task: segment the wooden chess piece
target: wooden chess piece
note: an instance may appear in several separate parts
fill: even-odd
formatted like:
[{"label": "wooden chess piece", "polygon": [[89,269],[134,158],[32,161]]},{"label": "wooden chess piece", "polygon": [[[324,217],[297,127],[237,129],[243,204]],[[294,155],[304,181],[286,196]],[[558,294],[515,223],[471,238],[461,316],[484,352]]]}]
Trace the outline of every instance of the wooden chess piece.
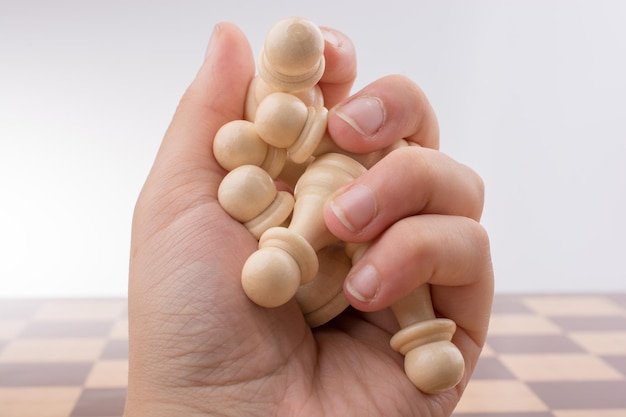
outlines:
[{"label": "wooden chess piece", "polygon": [[258,59],[259,74],[264,81],[277,91],[294,92],[305,90],[311,88],[317,84],[325,69],[324,48],[324,40],[321,30],[309,20],[299,17],[290,17],[277,22],[268,33]]},{"label": "wooden chess piece", "polygon": [[218,189],[218,200],[223,209],[236,220],[240,222],[258,239],[267,229],[284,224],[291,214],[294,204],[294,198],[289,192],[277,190],[275,183],[269,174],[261,168],[253,165],[244,165],[234,169],[225,176]]},{"label": "wooden chess piece", "polygon": [[392,309],[402,329],[394,335],[390,342],[393,349],[405,355],[404,369],[408,377],[415,386],[423,392],[433,394],[447,390],[457,385],[463,376],[465,365],[463,356],[457,347],[451,341],[456,329],[456,324],[450,319],[436,317],[433,311],[429,285],[425,284],[417,288],[406,297],[392,305]]},{"label": "wooden chess piece", "polygon": [[269,93],[286,92],[294,95],[304,102],[306,106],[319,107],[324,107],[324,98],[320,88],[317,84],[324,71],[325,65],[323,36],[319,28],[310,21],[300,17],[291,17],[280,21],[273,26],[268,33],[258,59],[259,74],[253,78],[249,87],[245,105],[244,116],[245,120],[256,121],[257,107]]},{"label": "wooden chess piece", "polygon": [[245,292],[252,301],[261,306],[272,307],[283,305],[295,295],[299,286],[312,280],[318,272],[319,261],[315,252],[339,240],[327,229],[323,216],[323,209],[326,201],[333,192],[365,172],[365,168],[357,162],[346,156],[338,154],[325,154],[315,159],[300,178],[295,189],[295,203],[291,221],[288,228],[282,227],[274,227],[267,230],[259,239],[259,249],[250,256],[244,265],[242,272],[242,285]]},{"label": "wooden chess piece", "polygon": [[254,125],[259,136],[270,145],[282,149],[287,149],[290,159],[296,163],[302,163],[308,160],[317,148],[326,130],[328,110],[322,106],[306,106],[303,101],[291,94],[278,92],[271,94],[264,98],[257,108]]},{"label": "wooden chess piece", "polygon": [[273,178],[277,177],[284,167],[287,158],[287,154],[285,149],[278,148],[271,146],[259,136],[255,126],[252,122],[244,120],[234,120],[225,124],[217,131],[213,144],[213,153],[218,163],[226,170],[231,171],[238,167],[245,165],[253,165],[261,167],[264,170]]},{"label": "wooden chess piece", "polygon": [[[465,366],[464,359],[458,347],[451,342],[453,336],[456,330],[456,325],[454,321],[444,318],[437,318],[434,312],[431,297],[429,284],[422,284],[405,297],[393,304],[391,308],[401,328],[389,341],[392,348],[405,356],[404,365],[405,372],[411,382],[421,391],[428,394],[438,393],[452,388],[458,384],[464,374]],[[348,244],[347,251],[355,263],[361,258],[367,246],[366,244]]]}]

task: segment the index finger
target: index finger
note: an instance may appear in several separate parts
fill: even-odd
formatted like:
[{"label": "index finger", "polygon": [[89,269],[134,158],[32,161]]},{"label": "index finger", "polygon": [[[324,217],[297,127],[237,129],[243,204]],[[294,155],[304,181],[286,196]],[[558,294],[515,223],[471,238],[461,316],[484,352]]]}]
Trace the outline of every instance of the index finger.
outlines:
[{"label": "index finger", "polygon": [[439,126],[435,112],[422,89],[413,81],[403,75],[390,75],[372,82],[330,111],[328,118],[328,132],[340,147],[350,152],[361,154],[384,149],[403,139],[427,148],[439,149]]}]

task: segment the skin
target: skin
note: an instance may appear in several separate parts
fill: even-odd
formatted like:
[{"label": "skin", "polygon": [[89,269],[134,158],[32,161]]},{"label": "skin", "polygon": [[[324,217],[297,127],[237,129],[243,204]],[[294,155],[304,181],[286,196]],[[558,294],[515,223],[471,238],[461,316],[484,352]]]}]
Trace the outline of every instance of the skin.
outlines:
[{"label": "skin", "polygon": [[[216,199],[218,186],[226,173],[216,162],[210,150],[216,130],[230,120],[241,119],[247,85],[254,74],[254,59],[248,43],[239,28],[224,22],[216,27],[201,68],[181,100],[136,204],[132,230],[129,289],[129,379],[125,417],[146,416],[443,416],[450,415],[468,382],[486,337],[493,287],[488,237],[479,222],[483,204],[483,181],[470,169],[437,151],[439,141],[436,117],[424,95],[414,83],[404,77],[392,76],[376,81],[353,96],[348,96],[356,75],[356,59],[351,41],[339,32],[327,28],[326,70],[320,83],[330,109],[329,130],[339,145],[352,152],[366,152],[383,148],[402,137],[420,145],[394,151],[340,192],[360,184],[371,192],[377,209],[371,221],[359,230],[348,230],[329,205],[324,213],[328,228],[345,241],[373,242],[346,280],[347,284],[365,264],[377,269],[380,279],[376,296],[363,302],[345,290],[353,306],[326,326],[310,330],[294,301],[275,309],[263,309],[248,301],[240,286],[242,264],[258,245],[250,234],[222,210]],[[389,339],[399,328],[387,307],[417,286],[431,282],[433,302],[437,314],[456,320],[458,328],[453,340],[464,354],[467,372],[459,386],[438,395],[423,395],[404,376],[401,356],[389,347]],[[385,110],[384,124],[372,135],[360,135],[341,117],[341,104],[363,95],[379,99]]]}]

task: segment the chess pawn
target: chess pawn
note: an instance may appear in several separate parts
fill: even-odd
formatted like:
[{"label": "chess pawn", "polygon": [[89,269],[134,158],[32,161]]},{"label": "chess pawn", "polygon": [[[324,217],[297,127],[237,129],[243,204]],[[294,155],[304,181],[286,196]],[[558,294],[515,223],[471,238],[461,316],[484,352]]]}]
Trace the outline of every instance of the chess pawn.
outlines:
[{"label": "chess pawn", "polygon": [[261,139],[257,132],[254,124],[245,120],[234,120],[224,124],[217,132],[213,144],[213,153],[218,163],[226,170],[231,171],[238,167],[245,165],[254,165],[260,167],[267,172],[273,178],[279,175],[283,168],[287,157],[286,150],[271,146],[266,142]]},{"label": "chess pawn", "polygon": [[392,310],[398,320],[401,330],[394,335],[390,342],[393,349],[405,355],[404,369],[407,375],[416,387],[425,393],[432,394],[444,391],[457,385],[464,373],[464,359],[460,351],[451,341],[456,329],[456,325],[453,320],[442,318],[436,318],[432,306],[429,284],[425,284],[417,288],[406,297],[392,305]]},{"label": "chess pawn", "polygon": [[277,190],[274,182],[270,175],[261,168],[253,165],[244,165],[234,169],[225,176],[218,189],[218,200],[223,209],[236,220],[243,224],[257,240],[267,229],[284,224],[291,214],[294,204],[294,198],[289,192]]},{"label": "chess pawn", "polygon": [[277,22],[268,33],[258,59],[259,76],[276,91],[295,92],[311,88],[318,83],[325,69],[324,46],[324,40],[321,30],[309,20],[299,17],[291,17]]},{"label": "chess pawn", "polygon": [[[422,284],[405,297],[393,304],[391,308],[401,328],[389,341],[392,348],[405,356],[404,365],[405,372],[411,382],[421,391],[428,394],[432,394],[444,391],[457,385],[464,374],[465,366],[464,359],[458,348],[451,341],[456,329],[456,323],[449,319],[435,317],[433,309],[429,284]],[[349,244],[346,249],[351,256],[354,264],[361,257],[366,248],[367,244]]]},{"label": "chess pawn", "polygon": [[257,108],[254,125],[259,136],[270,145],[277,148],[286,149],[291,160],[297,163],[302,163],[308,160],[318,146],[326,130],[328,110],[322,106],[306,106],[303,101],[291,94],[278,92],[271,94],[264,98]]},{"label": "chess pawn", "polygon": [[322,248],[339,241],[327,228],[323,216],[324,205],[332,193],[365,172],[365,168],[351,158],[338,154],[326,154],[315,159],[300,178],[295,188],[295,204],[289,227],[274,227],[267,230],[259,239],[259,249],[250,256],[244,265],[242,272],[242,284],[244,291],[253,302],[264,307],[275,307],[285,304],[295,295],[299,286],[311,281],[318,272],[319,264],[316,252]]},{"label": "chess pawn", "polygon": [[319,271],[313,280],[299,287],[295,297],[307,323],[312,328],[323,325],[338,315],[348,307],[349,303],[343,291],[344,280],[352,265],[342,245],[331,245],[318,251]]}]

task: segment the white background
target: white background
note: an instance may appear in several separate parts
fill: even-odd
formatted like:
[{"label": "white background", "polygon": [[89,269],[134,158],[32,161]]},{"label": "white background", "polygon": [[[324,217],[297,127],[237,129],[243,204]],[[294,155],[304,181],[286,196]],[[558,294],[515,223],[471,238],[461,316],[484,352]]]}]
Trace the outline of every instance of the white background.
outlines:
[{"label": "white background", "polygon": [[626,3],[618,1],[325,1],[308,2],[280,1],[18,1],[1,0],[0,5],[0,296],[125,296],[131,216],[134,202],[179,98],[197,70],[213,26],[223,19],[236,23],[247,33],[256,54],[269,27],[284,16],[299,15],[346,32],[356,44],[359,58],[358,88],[390,72],[405,74],[419,83],[429,96],[440,118],[443,151],[476,169],[486,181],[487,195],[484,224],[491,234],[498,292],[626,291],[626,67]]}]

